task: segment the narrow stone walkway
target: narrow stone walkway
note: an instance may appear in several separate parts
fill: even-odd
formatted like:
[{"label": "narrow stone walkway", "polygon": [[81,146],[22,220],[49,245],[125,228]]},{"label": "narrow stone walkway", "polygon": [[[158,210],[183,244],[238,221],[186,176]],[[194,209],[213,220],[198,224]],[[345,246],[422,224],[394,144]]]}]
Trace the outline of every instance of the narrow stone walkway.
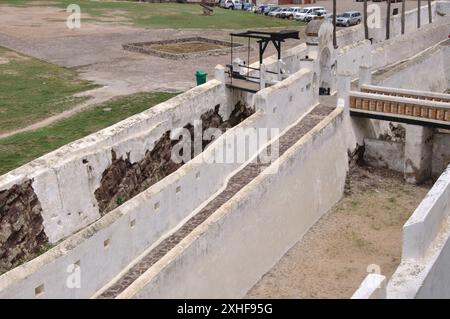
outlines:
[{"label": "narrow stone walkway", "polygon": [[[135,281],[139,277],[185,238],[190,233],[224,204],[228,201],[240,190],[254,179],[265,169],[267,164],[261,164],[259,160],[249,164],[232,176],[224,190],[214,198],[197,214],[190,219],[178,230],[173,234],[164,240],[146,255],[117,281],[100,295],[98,298],[115,298]],[[318,105],[298,123],[281,136],[279,140],[279,154],[280,156],[296,143],[299,139],[307,133],[322,120],[334,110],[328,106]]]}]

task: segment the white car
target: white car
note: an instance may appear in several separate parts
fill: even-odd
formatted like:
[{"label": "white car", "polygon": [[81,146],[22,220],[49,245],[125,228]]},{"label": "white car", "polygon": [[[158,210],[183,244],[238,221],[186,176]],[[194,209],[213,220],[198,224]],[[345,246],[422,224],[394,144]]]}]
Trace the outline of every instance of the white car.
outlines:
[{"label": "white car", "polygon": [[223,8],[227,9],[231,9],[242,10],[243,5],[241,1],[239,0],[227,0],[222,4]]},{"label": "white car", "polygon": [[280,14],[283,10],[285,8],[280,7],[272,11],[269,11],[268,16],[271,17],[275,17]]},{"label": "white car", "polygon": [[294,19],[297,20],[302,21],[306,21],[306,22],[310,21],[316,16],[321,16],[326,14],[327,13],[324,7],[305,7],[295,14],[294,15]]}]

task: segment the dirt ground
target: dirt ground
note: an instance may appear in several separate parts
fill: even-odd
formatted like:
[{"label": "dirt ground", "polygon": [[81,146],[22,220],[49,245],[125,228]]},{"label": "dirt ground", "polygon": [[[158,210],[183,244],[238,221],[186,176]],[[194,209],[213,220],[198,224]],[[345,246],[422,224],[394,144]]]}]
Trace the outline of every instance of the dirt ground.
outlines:
[{"label": "dirt ground", "polygon": [[318,221],[306,235],[285,254],[282,258],[247,294],[247,298],[350,298],[368,273],[379,266],[381,273],[389,278],[398,266],[401,256],[402,227],[429,190],[431,184],[417,186],[405,183],[399,174],[381,169],[354,167],[348,178],[345,197],[327,214]]},{"label": "dirt ground", "polygon": [[[27,55],[38,58],[57,65],[77,69],[82,79],[90,80],[104,87],[86,94],[93,96],[95,101],[103,101],[118,95],[125,95],[145,91],[183,91],[195,86],[195,73],[197,69],[204,69],[208,74],[208,79],[212,76],[214,68],[217,64],[230,64],[230,55],[213,56],[184,61],[176,61],[122,50],[122,45],[134,42],[145,42],[174,39],[201,35],[208,38],[229,40],[230,30],[162,29],[149,29],[134,27],[125,24],[119,15],[113,15],[106,21],[82,21],[90,16],[82,16],[81,29],[70,30],[66,26],[67,13],[63,10],[53,7],[12,7],[0,5],[0,19],[2,26],[0,33],[0,45]],[[298,45],[301,41],[294,40],[286,42],[284,48]],[[257,49],[253,49],[249,58],[253,61],[257,59]],[[267,56],[275,53],[275,49],[270,46],[267,51]],[[247,59],[246,53],[242,53],[242,58]]]},{"label": "dirt ground", "polygon": [[[118,96],[148,91],[163,91],[174,92],[187,90],[195,86],[195,72],[199,69],[206,70],[210,79],[217,64],[230,64],[230,55],[210,56],[199,59],[176,61],[122,50],[122,45],[134,42],[146,42],[196,36],[200,35],[208,38],[229,40],[230,30],[158,29],[149,29],[134,27],[125,21],[122,14],[113,10],[106,16],[92,20],[88,14],[82,12],[82,28],[70,30],[66,25],[67,12],[63,9],[51,6],[52,1],[34,2],[44,4],[45,6],[14,7],[0,4],[0,20],[2,24],[0,31],[0,46],[61,66],[76,69],[79,73],[81,79],[90,80],[102,87],[89,91],[78,96],[92,96],[90,100],[63,114],[54,116],[27,128],[29,130],[45,126],[61,118],[67,117],[86,108]],[[337,9],[341,11],[359,7],[362,3],[357,3],[352,0],[339,0]],[[301,40],[289,40],[284,44],[283,49],[295,46],[304,41],[304,27],[299,27]],[[253,45],[249,61],[257,60],[258,51],[256,45]],[[330,9],[331,0],[321,0],[316,3]],[[275,53],[275,49],[270,45],[266,53],[266,57]],[[247,60],[246,51],[235,55]],[[413,8],[412,4],[408,2],[408,8]]]},{"label": "dirt ground", "polygon": [[[90,100],[70,110],[29,126],[25,130],[31,130],[48,125],[59,119],[68,117],[86,108],[106,101],[114,97],[141,92],[161,91],[172,92],[185,91],[195,86],[195,73],[199,68],[208,72],[208,80],[212,77],[216,64],[230,64],[230,55],[210,56],[199,59],[176,61],[123,50],[122,45],[135,42],[146,42],[200,36],[216,39],[228,40],[231,30],[159,29],[147,29],[130,26],[123,22],[121,15],[111,13],[111,17],[107,17],[106,21],[91,21],[89,15],[82,15],[81,29],[68,30],[65,20],[68,14],[64,10],[54,7],[13,7],[0,4],[0,20],[2,24],[0,31],[0,46],[64,67],[72,68],[78,71],[81,79],[90,80],[102,87],[76,95],[78,96],[92,96]],[[285,44],[284,49],[297,45],[302,41],[292,40]],[[251,61],[257,60],[257,50],[253,47],[250,56]],[[275,49],[269,45],[267,56],[275,53]],[[241,58],[247,60],[247,53],[241,53]],[[7,134],[9,135],[25,131],[21,129]]]}]

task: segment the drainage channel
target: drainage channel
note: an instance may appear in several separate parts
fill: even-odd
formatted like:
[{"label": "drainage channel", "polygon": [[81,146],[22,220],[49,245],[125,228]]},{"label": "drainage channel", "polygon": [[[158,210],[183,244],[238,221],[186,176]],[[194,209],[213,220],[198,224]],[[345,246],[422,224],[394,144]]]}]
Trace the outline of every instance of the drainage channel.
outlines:
[{"label": "drainage channel", "polygon": [[[231,177],[225,189],[215,197],[198,213],[186,222],[183,226],[170,236],[164,240],[140,260],[112,285],[97,297],[100,299],[115,298],[135,281],[139,277],[185,238],[190,233],[224,204],[228,201],[240,190],[254,179],[266,168],[266,165],[257,161],[247,165]],[[318,124],[322,120],[333,111],[333,108],[319,104],[299,122],[291,128],[279,138],[279,153],[280,157],[284,153],[298,141],[302,137]]]}]

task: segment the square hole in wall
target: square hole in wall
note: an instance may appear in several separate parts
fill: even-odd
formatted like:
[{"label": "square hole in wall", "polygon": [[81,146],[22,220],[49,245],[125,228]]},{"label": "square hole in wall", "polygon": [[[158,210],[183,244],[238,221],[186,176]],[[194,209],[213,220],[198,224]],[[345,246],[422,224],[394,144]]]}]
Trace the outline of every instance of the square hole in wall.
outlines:
[{"label": "square hole in wall", "polygon": [[131,220],[130,224],[130,228],[134,228],[136,224],[136,219],[132,219],[134,220]]},{"label": "square hole in wall", "polygon": [[181,191],[181,186],[177,186],[176,189],[176,193],[180,193]]},{"label": "square hole in wall", "polygon": [[157,201],[154,205],[154,210],[158,210],[160,207],[160,203],[158,202]]},{"label": "square hole in wall", "polygon": [[195,177],[197,180],[200,179],[200,172],[196,172]]},{"label": "square hole in wall", "polygon": [[44,294],[44,284],[39,285],[38,287],[36,287],[34,292],[36,297],[38,297]]},{"label": "square hole in wall", "polygon": [[293,98],[293,96],[291,95],[289,95],[289,102],[292,102]]},{"label": "square hole in wall", "polygon": [[110,239],[106,239],[103,244],[105,249],[107,249],[109,247],[110,243]]},{"label": "square hole in wall", "polygon": [[273,113],[276,113],[277,109],[277,107],[274,107],[273,109]]}]

